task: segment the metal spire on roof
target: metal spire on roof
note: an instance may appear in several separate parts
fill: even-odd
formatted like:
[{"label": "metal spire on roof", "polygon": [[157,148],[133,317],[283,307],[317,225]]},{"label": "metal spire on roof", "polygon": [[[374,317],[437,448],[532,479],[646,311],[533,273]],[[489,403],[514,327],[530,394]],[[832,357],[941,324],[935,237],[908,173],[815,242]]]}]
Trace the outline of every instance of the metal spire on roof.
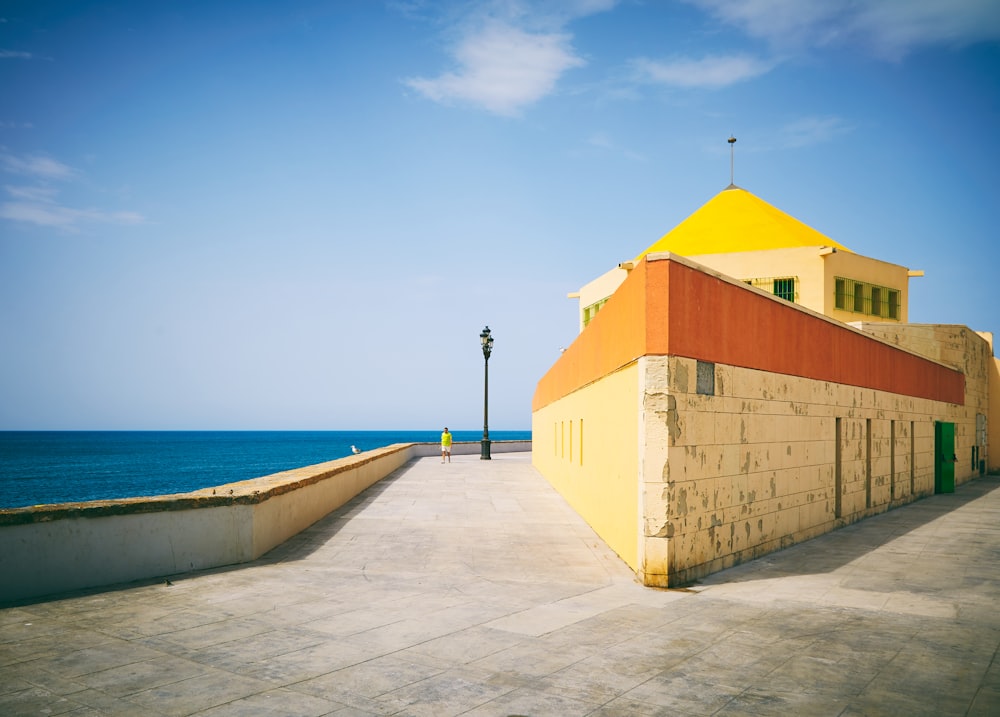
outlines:
[{"label": "metal spire on roof", "polygon": [[731,136],[727,140],[730,146],[731,152],[731,178],[730,187],[735,187],[734,180],[734,145],[737,140],[733,135],[729,135]]}]

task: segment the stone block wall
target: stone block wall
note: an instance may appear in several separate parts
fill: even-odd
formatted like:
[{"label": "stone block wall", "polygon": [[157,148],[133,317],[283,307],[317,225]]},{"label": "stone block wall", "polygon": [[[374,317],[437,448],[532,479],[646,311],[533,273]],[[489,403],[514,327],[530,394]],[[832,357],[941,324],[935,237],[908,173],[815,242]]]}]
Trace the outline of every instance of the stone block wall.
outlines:
[{"label": "stone block wall", "polygon": [[988,432],[977,432],[977,414],[990,425],[1000,422],[1000,406],[996,400],[991,401],[991,375],[996,369],[996,361],[993,355],[992,334],[976,332],[962,325],[870,323],[857,323],[858,328],[891,343],[961,371],[966,377],[964,406],[957,411],[963,420],[956,422],[955,449],[958,467],[967,466],[969,474],[978,474],[979,461],[985,469],[998,461],[990,458]]},{"label": "stone block wall", "polygon": [[[680,584],[810,538],[934,492],[934,421],[954,421],[957,435],[970,431],[969,412],[962,406],[829,382],[677,357],[646,357],[642,418],[648,438],[642,465],[644,531],[641,576],[645,584],[664,586]],[[713,389],[692,380],[709,370],[715,376]],[[956,467],[956,481],[967,480],[972,473],[961,462]]]}]

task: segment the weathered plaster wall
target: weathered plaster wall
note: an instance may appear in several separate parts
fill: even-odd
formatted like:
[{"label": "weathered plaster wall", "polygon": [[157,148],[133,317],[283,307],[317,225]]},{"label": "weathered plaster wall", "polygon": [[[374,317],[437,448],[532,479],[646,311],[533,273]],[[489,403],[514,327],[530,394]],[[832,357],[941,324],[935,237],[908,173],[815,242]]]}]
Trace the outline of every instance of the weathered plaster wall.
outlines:
[{"label": "weathered plaster wall", "polygon": [[[640,576],[645,584],[665,586],[681,584],[821,534],[934,492],[934,420],[954,420],[957,428],[964,419],[957,405],[721,364],[702,364],[714,375],[714,394],[698,393],[698,360],[669,356],[648,363],[644,404],[668,409],[646,410],[647,435],[657,434],[658,438],[647,442],[644,464],[644,558]],[[972,472],[956,465],[956,481],[968,480]],[[836,450],[839,418],[840,458]],[[838,463],[840,504],[838,517]]]},{"label": "weathered plaster wall", "polygon": [[252,559],[254,505],[233,503],[195,509],[93,516],[82,513],[79,518],[67,513],[48,520],[0,526],[0,603],[84,588],[125,582],[244,562]]},{"label": "weathered plaster wall", "polygon": [[[993,355],[992,334],[976,332],[962,325],[935,324],[906,324],[863,322],[855,325],[868,333],[959,370],[965,377],[964,404],[955,411],[959,418],[955,426],[956,480],[962,468],[962,475],[978,474],[978,465],[972,465],[974,456],[986,466],[992,466],[997,460],[989,456],[989,444],[994,442],[986,440],[992,421],[990,419],[991,406],[994,414],[1000,409],[1000,401],[991,398],[990,373],[996,370],[996,361]],[[977,414],[987,419],[987,436],[977,429]]]}]

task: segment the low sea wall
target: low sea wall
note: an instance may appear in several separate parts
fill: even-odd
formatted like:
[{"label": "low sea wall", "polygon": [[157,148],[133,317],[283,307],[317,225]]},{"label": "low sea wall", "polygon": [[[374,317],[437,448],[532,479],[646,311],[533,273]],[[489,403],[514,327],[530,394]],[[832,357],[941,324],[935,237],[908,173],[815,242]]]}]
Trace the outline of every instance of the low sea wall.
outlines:
[{"label": "low sea wall", "polygon": [[[168,576],[254,560],[349,501],[358,494],[416,458],[440,454],[438,444],[395,444],[349,457],[253,479],[182,494],[38,506],[0,510],[0,605],[75,590]],[[531,452],[530,441],[492,441],[491,453]],[[480,442],[455,443],[453,455],[479,454]]]}]

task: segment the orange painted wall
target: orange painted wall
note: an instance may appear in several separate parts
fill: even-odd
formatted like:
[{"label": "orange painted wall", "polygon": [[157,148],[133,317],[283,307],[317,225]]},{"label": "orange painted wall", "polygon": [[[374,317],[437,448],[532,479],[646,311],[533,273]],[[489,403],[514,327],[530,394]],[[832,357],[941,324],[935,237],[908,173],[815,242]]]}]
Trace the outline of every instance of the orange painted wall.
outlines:
[{"label": "orange painted wall", "polygon": [[670,338],[667,353],[686,357],[849,385],[957,404],[964,404],[964,376],[960,373],[847,328],[804,312],[787,303],[762,296],[678,262],[652,262],[655,271],[667,270],[671,275],[669,305]]},{"label": "orange painted wall", "polygon": [[646,332],[647,284],[646,278],[648,262],[642,261],[630,274],[588,326],[565,351],[538,383],[533,399],[532,411],[536,411],[554,401],[629,364],[645,354],[647,342]]},{"label": "orange painted wall", "polygon": [[673,355],[844,384],[958,404],[964,404],[964,375],[914,355],[722,279],[675,259],[642,260],[595,318],[539,382],[533,400],[534,411],[644,355]]}]

